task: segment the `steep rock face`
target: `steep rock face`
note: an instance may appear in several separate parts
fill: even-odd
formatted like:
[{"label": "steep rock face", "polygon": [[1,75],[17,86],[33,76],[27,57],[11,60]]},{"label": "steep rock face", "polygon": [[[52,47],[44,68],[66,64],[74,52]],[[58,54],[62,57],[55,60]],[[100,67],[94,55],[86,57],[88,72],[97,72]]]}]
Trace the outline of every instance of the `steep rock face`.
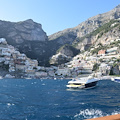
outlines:
[{"label": "steep rock face", "polygon": [[[33,59],[37,59],[38,60],[40,65],[49,65],[49,58],[56,53],[57,50],[63,45],[71,42],[72,38],[71,34],[72,34],[74,38],[75,38],[73,33],[66,34],[64,37],[64,39],[67,39],[67,41],[67,42],[62,39],[58,40],[48,41],[48,38],[46,34],[42,29],[42,28],[41,24],[35,23],[33,20],[29,19],[29,20],[18,22],[12,22],[0,21],[0,37],[2,37],[6,38],[7,42],[12,45],[16,48],[21,52],[26,54],[29,57]],[[67,38],[69,37],[70,38],[69,41]]]},{"label": "steep rock face", "polygon": [[51,53],[48,49],[48,38],[46,34],[43,30],[41,24],[37,23],[36,24],[33,20],[29,19],[29,20],[18,22],[14,22],[0,21],[0,37],[5,37],[8,43],[8,44],[12,45],[16,48],[21,52],[26,54],[29,57],[33,59],[37,59],[41,65],[43,65],[48,64],[49,58],[51,54]]},{"label": "steep rock face", "polygon": [[76,31],[74,31],[71,29],[67,29],[65,30],[64,30],[49,36],[48,37],[49,40],[53,40],[62,45],[67,44],[72,44],[72,43],[75,39],[77,35]]},{"label": "steep rock face", "polygon": [[67,44],[63,46],[56,52],[59,53],[66,55],[65,56],[73,58],[71,57],[73,57],[79,53],[79,52],[81,52],[72,46]]},{"label": "steep rock face", "polygon": [[78,50],[73,47],[69,45],[65,45],[60,48],[59,49],[57,52],[57,54],[52,56],[52,58],[50,60],[50,64],[58,65],[63,64],[66,62],[69,62],[72,58],[73,57],[79,53],[79,50]]},{"label": "steep rock face", "polygon": [[82,51],[83,50],[85,50],[89,48],[89,46],[97,46],[100,42],[102,45],[106,45],[109,44],[113,41],[117,39],[120,39],[120,19],[115,19],[117,20],[112,20],[109,22],[100,27],[91,33],[89,34],[85,37],[84,38],[82,42],[80,42],[82,41],[78,42],[79,43],[75,46]]},{"label": "steep rock face", "polygon": [[14,42],[18,43],[18,44],[23,42],[24,40],[33,41],[43,41],[43,42],[47,40],[47,38],[46,34],[42,29],[41,24],[36,23],[32,20],[30,19],[25,21],[19,22],[12,22],[0,21],[0,35],[1,35],[8,38],[13,40]]},{"label": "steep rock face", "polygon": [[115,67],[111,67],[110,74],[111,75],[120,75],[120,73],[119,66],[113,66]]},{"label": "steep rock face", "polygon": [[[57,33],[53,34],[48,37],[50,41],[51,40],[57,40],[57,42],[62,44],[61,40],[62,42],[63,40],[66,45],[66,43],[69,44],[78,44],[80,42],[79,39],[94,31],[98,28],[106,23],[110,22],[111,20],[120,18],[120,5],[119,5],[110,11],[103,14],[100,14],[90,18],[84,22],[83,22],[77,26],[73,28],[66,29]],[[82,41],[83,43],[87,43],[89,44],[85,44],[89,46],[91,43],[92,45],[91,39],[90,39],[86,37],[86,40],[85,38],[83,42],[83,38]]]},{"label": "steep rock face", "polygon": [[68,57],[63,54],[59,53],[57,54],[52,56],[52,58],[50,60],[50,64],[53,65],[60,65],[70,61],[71,59],[71,57]]}]

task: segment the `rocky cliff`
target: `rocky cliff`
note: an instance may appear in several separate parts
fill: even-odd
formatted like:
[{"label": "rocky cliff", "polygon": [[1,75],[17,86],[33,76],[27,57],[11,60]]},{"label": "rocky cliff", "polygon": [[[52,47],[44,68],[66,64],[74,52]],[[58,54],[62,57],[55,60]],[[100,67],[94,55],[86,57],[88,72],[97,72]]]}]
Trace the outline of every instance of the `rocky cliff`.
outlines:
[{"label": "rocky cliff", "polygon": [[60,47],[57,51],[55,55],[54,54],[50,60],[50,64],[58,65],[63,64],[70,61],[73,57],[79,53],[79,50],[75,49],[74,47],[67,44],[63,45],[65,46]]},{"label": "rocky cliff", "polygon": [[35,23],[33,20],[29,19],[28,20],[19,22],[14,22],[0,21],[0,34],[1,36],[6,37],[13,40],[15,43],[19,44],[25,41],[25,40],[30,41],[39,41],[43,42],[48,40],[46,34],[42,29],[42,28],[41,24]]},{"label": "rocky cliff", "polygon": [[[81,23],[77,26],[73,28],[66,29],[62,31],[56,32],[58,33],[53,34],[48,37],[49,41],[56,41],[60,46],[64,46],[64,44],[68,44],[71,45],[77,49],[81,51],[84,51],[91,47],[96,47],[100,42],[103,45],[108,44],[112,41],[111,40],[119,39],[120,37],[120,5],[118,5],[118,6],[111,10],[111,11],[101,14],[95,16],[90,18],[84,22]],[[54,61],[56,64],[58,60],[59,62],[59,58],[66,58],[63,56],[67,56],[64,54],[61,54],[61,51],[58,55],[58,53],[52,57],[52,64]],[[61,56],[62,55],[62,57],[58,57]]]},{"label": "rocky cliff", "polygon": [[[66,44],[71,45],[77,49],[81,51],[83,51],[87,49],[94,44],[96,45],[103,42],[108,42],[112,39],[118,39],[120,38],[119,33],[119,27],[120,9],[120,5],[118,5],[118,6],[111,10],[111,11],[101,14],[95,16],[90,18],[84,22],[81,23],[77,26],[73,28],[66,29],[62,31],[56,33],[47,37],[46,33],[43,30],[41,24],[37,23],[30,19],[25,21],[17,22],[0,21],[0,37],[6,38],[8,44],[12,45],[16,48],[21,52],[26,54],[27,56],[31,58],[36,59],[39,61],[39,65],[49,65],[49,61],[52,56],[55,55],[57,50]],[[66,57],[66,52],[68,54],[74,53],[73,51],[76,49],[70,49],[72,48],[68,47],[59,52],[59,53]],[[70,57],[72,57],[77,54],[73,54],[73,56],[71,55]],[[69,56],[69,55],[67,55],[68,58]]]},{"label": "rocky cliff", "polygon": [[[59,48],[66,43],[63,39],[59,42],[56,40],[52,41],[48,41],[48,38],[46,34],[43,30],[41,24],[37,23],[30,19],[29,20],[18,22],[12,22],[4,21],[0,21],[0,37],[6,38],[8,44],[12,45],[16,48],[22,53],[24,53],[29,57],[33,59],[37,59],[39,61],[39,65],[48,66],[49,64],[49,60],[52,55],[54,55]],[[68,40],[71,41],[71,40],[72,39]],[[68,34],[67,36],[69,36]]]},{"label": "rocky cliff", "polygon": [[8,44],[12,45],[16,48],[21,52],[26,54],[27,56],[31,58],[36,59],[40,62],[38,63],[42,65],[48,64],[49,58],[51,55],[50,49],[49,45],[52,43],[48,44],[48,38],[46,34],[43,30],[41,24],[37,23],[36,24],[33,20],[29,19],[29,20],[18,22],[14,22],[0,21],[0,37],[6,38]]},{"label": "rocky cliff", "polygon": [[[77,26],[73,28],[66,29],[64,30],[49,36],[49,40],[57,40],[58,43],[62,44],[72,44],[76,46],[77,46],[78,49],[85,50],[85,48],[90,46],[93,43],[91,39],[92,36],[92,34],[90,38],[89,36],[86,35],[88,35],[99,28],[100,27],[109,22],[112,20],[114,20],[120,18],[120,5],[118,5],[118,6],[111,10],[111,11],[101,14],[95,16],[90,18],[84,22],[81,23]],[[82,42],[81,44],[79,43]],[[63,42],[64,40],[64,43]],[[79,44],[81,45],[78,45]]]},{"label": "rocky cliff", "polygon": [[120,39],[120,20],[119,18],[117,19],[111,20],[111,21],[105,24],[98,28],[94,31],[89,34],[88,34],[85,36],[81,38],[78,39],[80,40],[76,41],[78,42],[74,44],[76,48],[80,49],[82,52],[82,50],[86,50],[90,47],[97,46],[99,44],[105,45],[109,44],[113,41],[117,39]]}]

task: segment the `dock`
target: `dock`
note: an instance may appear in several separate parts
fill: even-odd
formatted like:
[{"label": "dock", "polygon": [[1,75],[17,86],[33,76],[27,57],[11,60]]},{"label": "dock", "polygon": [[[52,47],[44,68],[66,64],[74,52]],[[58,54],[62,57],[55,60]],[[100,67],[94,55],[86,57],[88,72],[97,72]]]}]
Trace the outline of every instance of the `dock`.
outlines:
[{"label": "dock", "polygon": [[106,116],[97,118],[89,119],[85,119],[88,120],[120,120],[120,114],[118,114],[114,115]]}]

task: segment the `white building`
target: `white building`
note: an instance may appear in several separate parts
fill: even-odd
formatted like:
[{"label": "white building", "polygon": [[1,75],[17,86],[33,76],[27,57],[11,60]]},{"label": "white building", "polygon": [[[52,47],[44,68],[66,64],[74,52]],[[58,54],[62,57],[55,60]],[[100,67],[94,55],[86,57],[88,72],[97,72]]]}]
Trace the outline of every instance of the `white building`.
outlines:
[{"label": "white building", "polygon": [[0,62],[4,62],[5,60],[5,58],[4,57],[0,57]]},{"label": "white building", "polygon": [[105,75],[109,73],[110,69],[110,66],[109,65],[105,63],[101,63],[101,65],[99,67],[99,71],[103,74]]},{"label": "white building", "polygon": [[7,42],[5,38],[0,38],[0,43],[7,44]]},{"label": "white building", "polygon": [[70,69],[68,68],[58,68],[58,70],[56,72],[57,75],[64,75],[62,76],[70,75]]},{"label": "white building", "polygon": [[15,67],[9,67],[9,72],[14,72],[15,71]]},{"label": "white building", "polygon": [[20,54],[17,59],[26,60],[26,55],[24,54]]},{"label": "white building", "polygon": [[11,56],[11,52],[9,48],[3,48],[2,50],[2,54],[1,55],[7,56]]}]

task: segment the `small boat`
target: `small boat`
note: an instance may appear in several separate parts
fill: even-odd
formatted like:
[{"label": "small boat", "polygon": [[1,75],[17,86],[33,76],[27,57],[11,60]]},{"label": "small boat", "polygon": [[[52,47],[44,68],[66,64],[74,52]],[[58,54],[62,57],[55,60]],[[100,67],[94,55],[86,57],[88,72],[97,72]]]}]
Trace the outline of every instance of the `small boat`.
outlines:
[{"label": "small boat", "polygon": [[68,85],[65,85],[69,88],[76,89],[81,89],[88,88],[95,87],[97,83],[99,80],[98,78],[95,78],[91,76],[87,76],[89,77],[85,77],[74,79],[68,82]]},{"label": "small boat", "polygon": [[111,80],[116,82],[120,83],[120,77],[113,77],[115,78],[111,78]]}]

